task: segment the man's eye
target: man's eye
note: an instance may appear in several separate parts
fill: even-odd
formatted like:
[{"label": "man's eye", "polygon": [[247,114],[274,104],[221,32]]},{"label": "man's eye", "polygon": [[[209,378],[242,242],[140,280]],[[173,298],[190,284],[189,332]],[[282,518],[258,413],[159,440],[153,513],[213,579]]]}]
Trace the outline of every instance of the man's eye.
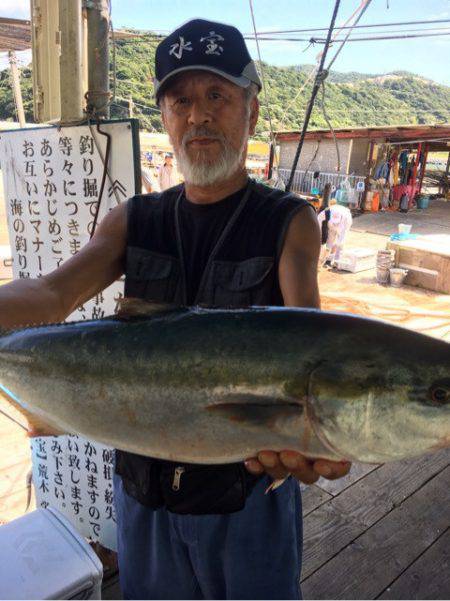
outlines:
[{"label": "man's eye", "polygon": [[217,99],[221,99],[222,97],[222,95],[218,92],[212,92],[210,96],[211,96],[211,98],[215,100]]}]

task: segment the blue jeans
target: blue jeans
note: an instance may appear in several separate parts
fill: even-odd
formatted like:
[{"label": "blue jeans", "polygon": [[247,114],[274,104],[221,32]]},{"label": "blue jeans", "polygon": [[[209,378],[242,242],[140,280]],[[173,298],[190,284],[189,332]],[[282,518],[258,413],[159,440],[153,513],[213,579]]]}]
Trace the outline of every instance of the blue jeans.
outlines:
[{"label": "blue jeans", "polygon": [[114,483],[118,538],[118,552],[121,588],[125,599],[301,599],[300,582],[302,539],[302,520],[300,488],[296,480],[290,478],[277,490],[267,495],[263,494],[270,481],[267,477],[259,481],[248,498],[244,509],[233,514],[192,516],[173,514],[164,509],[152,510],[142,505],[125,493],[120,476],[115,475]]}]

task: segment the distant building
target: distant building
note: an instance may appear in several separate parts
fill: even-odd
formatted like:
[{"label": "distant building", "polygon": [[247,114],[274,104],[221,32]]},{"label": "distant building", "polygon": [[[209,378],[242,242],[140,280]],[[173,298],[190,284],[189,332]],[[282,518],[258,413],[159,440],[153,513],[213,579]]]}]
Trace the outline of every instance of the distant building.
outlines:
[{"label": "distant building", "polygon": [[[354,187],[359,183],[360,189],[368,184],[369,178],[374,176],[377,167],[383,159],[389,159],[396,151],[400,152],[406,150],[411,153],[410,158],[416,157],[416,168],[414,172],[414,190],[420,190],[424,175],[429,152],[450,152],[450,124],[438,125],[385,126],[365,128],[361,127],[335,129],[334,134],[328,129],[314,130],[307,132],[292,187],[297,192],[310,193],[312,189],[322,188],[327,181],[337,188],[346,180]],[[300,131],[275,132],[275,139],[278,150],[280,175],[285,182],[289,179],[290,173],[300,137]]]}]

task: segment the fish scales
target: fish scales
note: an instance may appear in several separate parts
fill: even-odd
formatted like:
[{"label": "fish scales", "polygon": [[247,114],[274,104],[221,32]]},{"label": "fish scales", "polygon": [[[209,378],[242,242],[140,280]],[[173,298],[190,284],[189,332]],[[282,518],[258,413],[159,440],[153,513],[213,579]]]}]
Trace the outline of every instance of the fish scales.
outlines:
[{"label": "fish scales", "polygon": [[126,451],[165,459],[201,463],[228,463],[254,456],[260,449],[295,450],[308,456],[379,463],[414,456],[450,445],[450,344],[379,321],[349,315],[297,308],[255,308],[236,310],[188,308],[156,311],[144,304],[138,316],[25,328],[0,336],[0,382],[17,398],[22,409],[61,431],[73,432]]}]

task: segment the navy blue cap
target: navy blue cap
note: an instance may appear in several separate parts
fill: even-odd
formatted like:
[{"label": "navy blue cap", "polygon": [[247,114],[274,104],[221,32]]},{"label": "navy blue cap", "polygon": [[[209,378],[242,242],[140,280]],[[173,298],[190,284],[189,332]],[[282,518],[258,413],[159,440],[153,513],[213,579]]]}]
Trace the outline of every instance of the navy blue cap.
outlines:
[{"label": "navy blue cap", "polygon": [[155,72],[154,87],[156,98],[160,96],[169,79],[179,73],[190,70],[205,70],[219,75],[239,86],[245,88],[253,82],[261,89],[262,85],[255,64],[251,58],[243,37],[239,30],[233,26],[201,19],[194,19],[184,24],[170,34],[158,45],[155,55]]}]

